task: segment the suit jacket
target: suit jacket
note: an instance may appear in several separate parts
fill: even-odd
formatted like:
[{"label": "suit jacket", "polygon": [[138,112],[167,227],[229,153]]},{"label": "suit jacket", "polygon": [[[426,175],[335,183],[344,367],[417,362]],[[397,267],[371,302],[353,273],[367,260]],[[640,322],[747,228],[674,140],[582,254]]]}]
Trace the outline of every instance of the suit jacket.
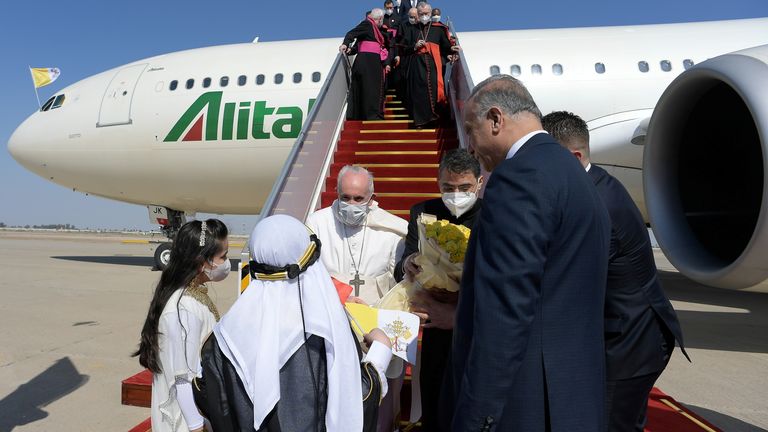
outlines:
[{"label": "suit jacket", "polygon": [[423,213],[434,215],[440,220],[446,220],[451,223],[465,226],[472,229],[480,211],[482,200],[478,199],[474,206],[458,218],[452,215],[440,198],[420,202],[414,205],[410,210],[410,219],[408,225],[408,231],[405,242],[405,249],[399,261],[395,267],[394,276],[399,283],[404,277],[403,263],[405,258],[418,251],[418,235],[417,218]]},{"label": "suit jacket", "polygon": [[599,166],[592,165],[588,173],[609,213],[611,221],[611,235],[604,316],[605,321],[606,374],[608,380],[626,379],[661,371],[666,366],[665,351],[661,349],[673,335],[686,357],[680,325],[673,307],[663,291],[659,281],[648,232],[641,214],[623,185]]},{"label": "suit jacket", "polygon": [[546,133],[531,137],[511,159],[503,161],[494,171],[487,185],[481,215],[470,237],[456,315],[452,353],[453,370],[452,381],[455,391],[454,431],[488,430],[509,431],[604,431],[604,375],[603,317],[610,225],[608,215],[589,177],[575,158]]},{"label": "suit jacket", "polygon": [[411,8],[416,6],[417,2],[416,0],[410,1],[412,0],[401,0],[401,4],[399,7],[395,7],[394,14],[398,14],[403,22],[408,23],[408,12]]}]

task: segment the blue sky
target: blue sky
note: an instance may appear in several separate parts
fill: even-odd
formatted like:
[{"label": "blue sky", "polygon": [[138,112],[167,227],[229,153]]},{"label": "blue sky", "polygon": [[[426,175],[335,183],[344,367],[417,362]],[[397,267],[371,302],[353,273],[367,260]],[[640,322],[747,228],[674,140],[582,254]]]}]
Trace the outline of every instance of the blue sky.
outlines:
[{"label": "blue sky", "polygon": [[[21,168],[8,154],[6,144],[15,127],[38,107],[27,67],[59,67],[63,73],[56,83],[39,90],[43,102],[57,90],[93,74],[139,59],[163,53],[198,47],[251,41],[256,35],[263,41],[341,36],[357,23],[365,10],[379,6],[379,2],[356,1],[340,2],[255,1],[135,0],[130,2],[38,0],[34,2],[6,1],[0,18],[0,144],[0,221],[10,225],[70,223],[80,227],[151,229],[145,208],[81,194],[48,182]],[[664,23],[744,18],[768,16],[768,0],[646,0],[642,1],[588,0],[488,1],[480,2],[442,0],[433,3],[455,22],[458,31]],[[232,216],[223,218],[236,231],[250,230],[255,218]]]}]

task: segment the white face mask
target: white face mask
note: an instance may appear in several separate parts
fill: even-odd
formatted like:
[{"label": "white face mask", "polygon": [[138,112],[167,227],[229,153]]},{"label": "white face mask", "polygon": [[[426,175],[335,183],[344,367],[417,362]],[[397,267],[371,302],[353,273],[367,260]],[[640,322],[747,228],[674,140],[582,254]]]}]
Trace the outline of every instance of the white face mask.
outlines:
[{"label": "white face mask", "polygon": [[369,211],[368,203],[362,204],[351,204],[338,200],[338,216],[340,221],[346,225],[351,226],[359,226],[363,224]]},{"label": "white face mask", "polygon": [[224,280],[229,274],[231,270],[231,264],[229,259],[227,259],[222,263],[217,265],[210,262],[211,268],[204,268],[204,272],[210,281],[217,282]]},{"label": "white face mask", "polygon": [[413,17],[409,17],[409,23],[413,25],[415,25],[417,23],[417,19]]},{"label": "white face mask", "polygon": [[419,19],[423,25],[424,23],[425,25],[429,23],[431,19],[431,17],[427,15],[421,15],[420,14]]},{"label": "white face mask", "polygon": [[456,218],[460,217],[470,209],[471,209],[477,200],[477,194],[474,192],[451,192],[442,194],[442,200],[452,215],[453,214]]},{"label": "white face mask", "polygon": [[393,9],[386,9],[385,12],[387,16],[388,14],[388,16],[392,14],[393,13]]},{"label": "white face mask", "polygon": [[439,15],[435,15],[431,17],[433,23],[434,22],[439,22],[441,18],[441,16]]}]

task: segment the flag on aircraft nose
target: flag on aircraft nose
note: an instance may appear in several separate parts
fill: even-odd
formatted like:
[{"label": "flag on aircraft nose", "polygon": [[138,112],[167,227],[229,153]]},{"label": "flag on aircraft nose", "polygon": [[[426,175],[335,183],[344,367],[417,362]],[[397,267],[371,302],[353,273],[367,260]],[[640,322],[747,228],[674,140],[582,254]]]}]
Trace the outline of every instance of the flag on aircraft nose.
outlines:
[{"label": "flag on aircraft nose", "polygon": [[60,70],[57,68],[30,68],[35,88],[39,88],[47,85],[51,83],[57,79],[60,74]]}]

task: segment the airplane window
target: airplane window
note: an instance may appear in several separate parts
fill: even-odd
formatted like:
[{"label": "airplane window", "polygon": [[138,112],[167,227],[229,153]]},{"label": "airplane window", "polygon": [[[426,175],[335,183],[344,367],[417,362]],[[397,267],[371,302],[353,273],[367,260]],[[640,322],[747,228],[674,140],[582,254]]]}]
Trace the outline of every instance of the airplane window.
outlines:
[{"label": "airplane window", "polygon": [[319,72],[314,72],[312,75],[312,81],[315,82],[315,83],[320,81],[321,79],[321,73]]},{"label": "airplane window", "polygon": [[55,96],[47,100],[42,106],[40,110],[41,111],[47,111],[53,103]]},{"label": "airplane window", "polygon": [[495,65],[494,65],[490,67],[490,74],[493,75],[498,75],[500,74],[500,70],[499,66]]},{"label": "airplane window", "polygon": [[662,60],[660,63],[661,69],[666,72],[668,72],[672,70],[672,66],[670,61],[668,60]]},{"label": "airplane window", "polygon": [[65,95],[63,94],[58,96],[57,96],[51,108],[51,109],[55,109],[58,108],[63,105],[63,104],[65,100]]},{"label": "airplane window", "polygon": [[186,82],[186,86],[185,84],[186,89],[192,89],[194,86],[194,79],[188,79]]},{"label": "airplane window", "polygon": [[596,62],[594,68],[595,66],[595,70],[598,74],[602,74],[605,73],[606,69],[605,65],[601,62]]},{"label": "airplane window", "polygon": [[512,76],[516,77],[521,75],[521,67],[518,65],[512,65],[510,69],[511,73]]},{"label": "airplane window", "polygon": [[238,84],[239,86],[243,86],[245,85],[247,81],[247,77],[244,75],[240,75],[238,78]]},{"label": "airplane window", "polygon": [[176,90],[176,89],[178,85],[178,81],[176,80],[174,80],[170,82],[169,89],[172,91]]},{"label": "airplane window", "polygon": [[300,83],[302,79],[302,74],[300,73],[294,73],[293,76],[293,82],[296,83]]},{"label": "airplane window", "polygon": [[265,81],[265,76],[262,74],[258,74],[256,77],[256,84],[259,85],[263,85]]},{"label": "airplane window", "polygon": [[553,74],[558,76],[563,74],[563,68],[561,64],[557,63],[552,65],[552,70]]},{"label": "airplane window", "polygon": [[206,88],[210,87],[211,83],[211,78],[209,77],[205,77],[203,81],[203,87]]},{"label": "airplane window", "polygon": [[279,73],[274,76],[274,83],[277,84],[281,84],[283,81],[283,74]]},{"label": "airplane window", "polygon": [[224,76],[220,78],[220,85],[221,87],[225,87],[228,85],[229,81],[229,80],[228,76]]},{"label": "airplane window", "polygon": [[647,62],[645,61],[641,61],[639,62],[638,63],[638,67],[641,72],[645,73],[649,71],[649,66]]},{"label": "airplane window", "polygon": [[542,74],[542,70],[541,65],[537,64],[533,64],[531,67],[531,73],[535,75],[540,75]]},{"label": "airplane window", "polygon": [[689,69],[691,67],[695,64],[693,60],[689,59],[685,59],[684,61],[683,59],[683,65],[685,70]]}]

